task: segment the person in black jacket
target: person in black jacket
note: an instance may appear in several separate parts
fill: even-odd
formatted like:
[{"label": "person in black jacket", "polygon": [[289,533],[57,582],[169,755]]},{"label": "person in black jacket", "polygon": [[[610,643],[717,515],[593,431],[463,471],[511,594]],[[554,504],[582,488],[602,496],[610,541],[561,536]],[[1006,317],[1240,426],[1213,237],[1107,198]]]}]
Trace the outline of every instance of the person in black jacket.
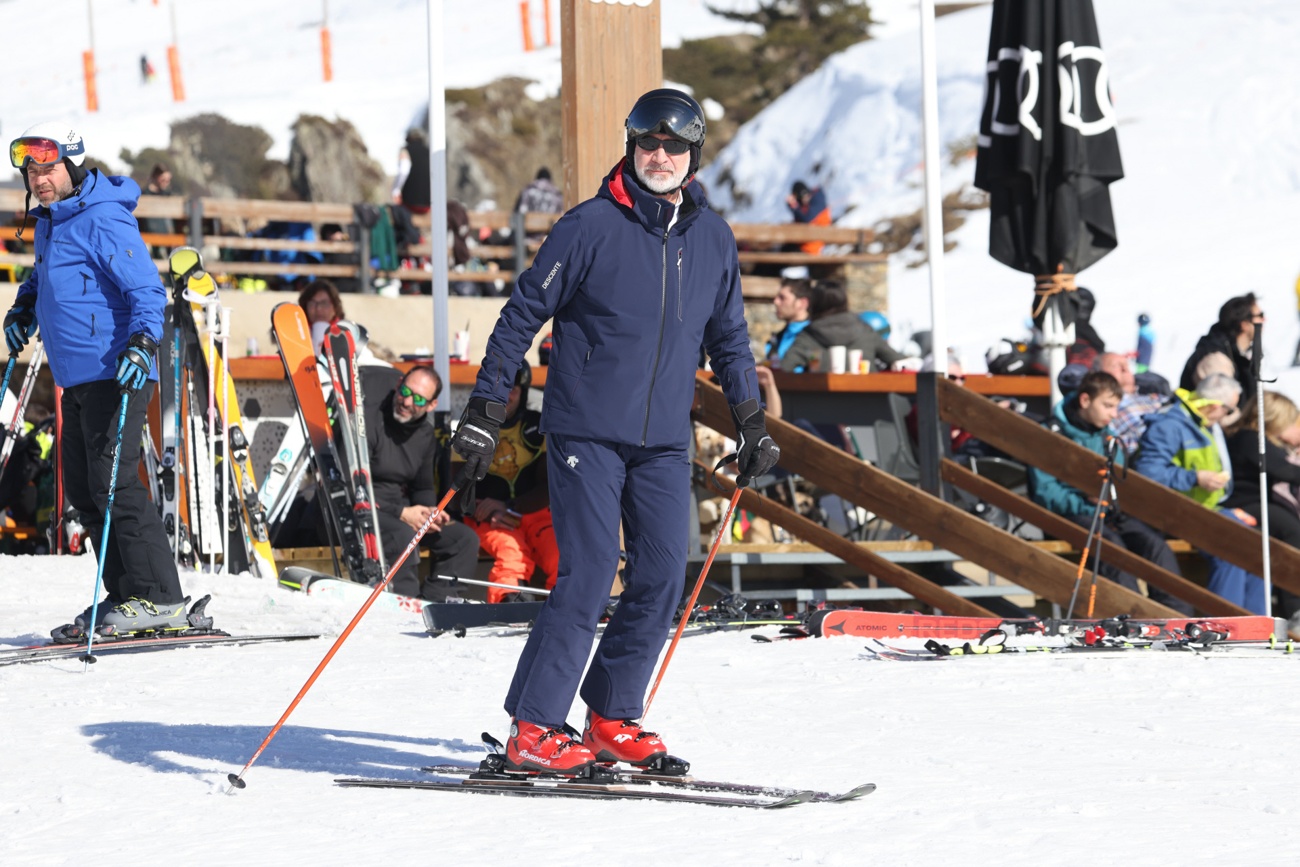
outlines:
[{"label": "person in black jacket", "polygon": [[[1288,460],[1287,451],[1300,445],[1300,411],[1290,399],[1277,392],[1265,391],[1263,395],[1265,439],[1264,467],[1269,488],[1267,506],[1270,535],[1294,547],[1300,547],[1300,518],[1295,503],[1273,489],[1277,484],[1300,486],[1300,466]],[[1226,442],[1233,475],[1231,494],[1222,502],[1225,508],[1242,510],[1259,521],[1262,515],[1260,489],[1260,464],[1257,408],[1253,402],[1243,407],[1238,423],[1229,429]],[[1257,613],[1264,613],[1263,584],[1261,579],[1251,576],[1243,589],[1243,598],[1229,599]],[[1279,590],[1282,616],[1289,617],[1300,610],[1300,597]]]},{"label": "person in black jacket", "polygon": [[1194,390],[1199,382],[1214,373],[1222,373],[1234,377],[1242,387],[1241,401],[1243,405],[1255,395],[1256,385],[1250,371],[1250,358],[1248,354],[1255,334],[1255,324],[1264,322],[1265,315],[1253,292],[1229,299],[1220,309],[1217,323],[1211,327],[1208,333],[1200,338],[1194,351],[1186,363],[1181,376],[1180,388]]},{"label": "person in black jacket", "polygon": [[[438,455],[437,431],[429,416],[441,391],[441,380],[432,368],[421,366],[411,369],[386,395],[382,389],[371,389],[372,394],[384,394],[380,400],[366,400],[366,427],[375,504],[385,562],[391,564],[398,558],[438,502],[434,468]],[[474,531],[443,512],[421,542],[432,552],[432,575],[449,578],[474,577],[479,541]],[[417,556],[409,557],[390,584],[394,592],[408,596],[421,596]],[[433,598],[431,584],[425,584],[425,598]]]},{"label": "person in black jacket", "polygon": [[816,283],[813,288],[810,310],[812,321],[796,338],[782,359],[782,368],[787,371],[810,372],[814,367],[821,373],[831,372],[827,350],[832,346],[844,346],[848,351],[861,350],[863,360],[869,362],[873,372],[888,368],[905,356],[895,350],[874,330],[848,309],[846,292],[838,281],[827,280]]}]

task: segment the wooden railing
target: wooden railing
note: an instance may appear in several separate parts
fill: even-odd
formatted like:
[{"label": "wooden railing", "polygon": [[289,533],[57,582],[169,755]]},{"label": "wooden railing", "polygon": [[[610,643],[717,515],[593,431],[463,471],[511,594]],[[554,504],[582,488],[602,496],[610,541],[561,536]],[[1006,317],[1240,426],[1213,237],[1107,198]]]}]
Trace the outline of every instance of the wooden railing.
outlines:
[{"label": "wooden railing", "polygon": [[[1067,562],[1022,540],[939,498],[918,489],[779,419],[768,419],[768,431],[781,449],[781,466],[830,492],[880,515],[888,521],[965,558],[1059,605],[1068,605],[1074,584],[1075,568]],[[1103,580],[1097,586],[1096,611],[1103,617],[1125,613],[1146,617],[1175,617],[1171,609],[1112,582]],[[729,434],[734,428],[725,397],[717,386],[697,379],[694,419],[715,430]],[[961,606],[949,602],[945,612],[973,615],[978,606],[965,599]],[[870,573],[889,584],[890,572],[871,568]],[[991,403],[971,393],[970,400]]]},{"label": "wooden railing", "polygon": [[[1083,491],[1096,489],[1104,458],[981,396],[944,380],[937,380],[939,412],[945,422],[956,425],[1021,462],[1048,471],[1058,479]],[[1200,505],[1189,497],[1129,470],[1115,478],[1118,500],[1124,512],[1173,537],[1193,540],[1198,548],[1258,575],[1263,574],[1263,547],[1260,533]],[[1273,537],[1269,542],[1272,579],[1280,588],[1300,594],[1300,551]],[[963,486],[960,479],[945,465],[945,476]],[[1028,514],[1028,510],[1018,506],[1016,514]],[[1175,589],[1174,594],[1193,602]],[[1156,585],[1168,588],[1158,579]]]},{"label": "wooden railing", "polygon": [[[354,257],[355,263],[285,263],[210,260],[204,263],[213,274],[260,276],[291,275],[357,279],[362,287],[371,285],[369,232],[358,227],[353,207],[349,204],[158,196],[142,196],[135,214],[139,217],[171,220],[186,228],[181,232],[144,235],[145,242],[155,248],[171,248],[182,244],[225,251],[294,251]],[[827,276],[855,263],[883,263],[885,256],[867,251],[875,236],[870,229],[790,224],[732,224],[741,264],[808,265],[816,276]],[[514,244],[475,245],[470,248],[479,260],[511,263],[484,271],[449,271],[448,280],[473,282],[514,281],[517,267],[528,267],[539,246],[538,237],[547,234],[560,215],[492,211],[469,213],[471,230],[510,231]],[[213,234],[208,231],[223,220],[302,222],[318,228],[325,223],[351,228],[360,241],[307,241]],[[25,193],[21,190],[0,190],[0,213],[13,213],[13,219],[0,221],[0,240],[13,240],[22,217]],[[745,275],[741,280],[747,300],[769,300],[778,291],[778,278]],[[423,268],[400,268],[383,274],[405,282],[429,282],[433,273]],[[831,247],[825,256],[769,248],[820,240]],[[0,252],[0,264],[31,267],[33,255]],[[433,246],[426,241],[408,248],[409,256],[428,258]],[[426,214],[412,216],[412,222],[427,237],[431,218]],[[160,270],[165,270],[165,260],[157,259]]]}]

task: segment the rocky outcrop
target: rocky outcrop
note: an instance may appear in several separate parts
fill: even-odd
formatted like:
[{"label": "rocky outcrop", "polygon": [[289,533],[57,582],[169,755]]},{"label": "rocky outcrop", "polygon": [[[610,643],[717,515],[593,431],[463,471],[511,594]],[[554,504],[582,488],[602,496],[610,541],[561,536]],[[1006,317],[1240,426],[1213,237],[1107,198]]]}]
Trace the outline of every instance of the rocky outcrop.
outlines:
[{"label": "rocky outcrop", "polygon": [[342,119],[331,121],[315,115],[301,115],[292,126],[293,135],[288,163],[289,184],[300,199],[305,201],[354,203],[359,202],[383,203],[388,197],[387,180],[382,168],[368,153],[367,148],[353,125]]}]

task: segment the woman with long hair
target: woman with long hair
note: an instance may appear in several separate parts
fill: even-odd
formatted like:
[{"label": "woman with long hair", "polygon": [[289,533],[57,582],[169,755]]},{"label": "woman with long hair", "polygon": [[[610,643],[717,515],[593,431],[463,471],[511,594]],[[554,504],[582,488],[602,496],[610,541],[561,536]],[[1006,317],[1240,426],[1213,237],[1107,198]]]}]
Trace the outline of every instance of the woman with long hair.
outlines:
[{"label": "woman with long hair", "polygon": [[[1300,412],[1295,403],[1281,393],[1266,390],[1263,394],[1265,444],[1264,465],[1269,491],[1267,506],[1270,535],[1294,547],[1300,547],[1300,516],[1293,501],[1289,501],[1273,489],[1277,484],[1300,485],[1300,466],[1287,459],[1289,450],[1300,448]],[[1242,408],[1238,420],[1225,431],[1228,453],[1232,467],[1232,490],[1221,506],[1230,509],[1240,509],[1258,520],[1262,517],[1260,490],[1260,462],[1257,407],[1252,399]],[[1264,613],[1263,581],[1252,576],[1243,590],[1243,599],[1229,599],[1257,613]],[[1300,610],[1300,597],[1279,589],[1279,613],[1288,618]]]}]

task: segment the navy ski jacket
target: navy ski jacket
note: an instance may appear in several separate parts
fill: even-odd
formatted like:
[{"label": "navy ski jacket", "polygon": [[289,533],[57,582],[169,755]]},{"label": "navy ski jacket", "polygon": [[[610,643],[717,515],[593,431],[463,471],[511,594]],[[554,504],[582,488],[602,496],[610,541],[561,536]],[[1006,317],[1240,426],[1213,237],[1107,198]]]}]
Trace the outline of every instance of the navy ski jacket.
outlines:
[{"label": "navy ski jacket", "polygon": [[698,183],[685,186],[675,224],[673,204],[648,193],[635,182],[625,159],[606,177],[597,196],[574,207],[557,222],[530,267],[520,277],[488,341],[473,395],[505,404],[518,367],[540,326],[553,317],[553,346],[549,360],[541,425],[543,432],[649,447],[689,445],[691,408],[701,347],[705,347],[731,406],[760,397],[743,309],[736,243],[727,222],[709,208]]},{"label": "navy ski jacket", "polygon": [[[66,388],[89,382],[114,378],[119,354],[124,351],[131,335],[142,331],[161,343],[166,293],[133,214],[141,192],[137,183],[128,177],[106,176],[92,168],[75,196],[30,211],[37,221],[34,234],[35,264],[32,274],[19,288],[15,303],[33,306],[56,385]],[[156,362],[149,379],[157,381]]]}]

